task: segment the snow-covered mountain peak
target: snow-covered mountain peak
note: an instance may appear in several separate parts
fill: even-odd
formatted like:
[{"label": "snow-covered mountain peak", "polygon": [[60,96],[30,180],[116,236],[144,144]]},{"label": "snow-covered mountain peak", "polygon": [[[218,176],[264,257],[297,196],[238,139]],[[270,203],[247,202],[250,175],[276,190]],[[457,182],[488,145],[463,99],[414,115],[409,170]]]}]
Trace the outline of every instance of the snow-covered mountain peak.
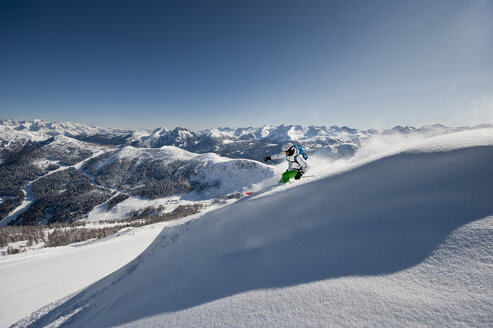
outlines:
[{"label": "snow-covered mountain peak", "polygon": [[25,121],[9,119],[2,119],[0,122],[0,140],[7,144],[22,144],[29,141],[42,141],[54,136],[85,137],[97,135],[102,135],[121,134],[128,133],[123,130],[99,127],[97,126],[90,126],[78,123],[66,122],[48,122],[38,119],[29,121]]},{"label": "snow-covered mountain peak", "polygon": [[154,130],[153,130],[151,134],[152,137],[157,138],[155,137],[160,137],[170,132],[168,129],[164,128],[158,128]]},{"label": "snow-covered mountain peak", "polygon": [[130,159],[138,161],[155,160],[159,160],[165,163],[171,162],[177,160],[190,160],[197,157],[198,155],[174,146],[163,146],[159,148],[138,148],[131,146],[125,146],[116,151],[115,154],[116,158],[121,159]]},{"label": "snow-covered mountain peak", "polygon": [[231,159],[222,157],[214,153],[195,154],[174,146],[164,146],[160,148],[139,148],[131,146],[126,146],[111,152],[108,152],[91,160],[84,168],[89,174],[97,177],[99,183],[109,188],[124,190],[133,196],[142,196],[148,198],[157,198],[175,195],[197,199],[207,199],[239,192],[254,185],[273,178],[277,173],[276,167],[266,165],[256,161],[244,159]]}]

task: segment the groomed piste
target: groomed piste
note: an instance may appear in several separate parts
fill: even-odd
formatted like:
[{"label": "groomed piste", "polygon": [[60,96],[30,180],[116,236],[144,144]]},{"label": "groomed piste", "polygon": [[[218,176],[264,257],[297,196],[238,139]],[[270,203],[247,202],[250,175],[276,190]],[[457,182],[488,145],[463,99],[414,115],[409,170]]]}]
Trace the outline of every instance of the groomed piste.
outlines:
[{"label": "groomed piste", "polygon": [[384,326],[485,327],[493,325],[493,160],[493,138],[490,130],[441,138],[366,163],[344,172],[250,197],[181,225],[164,229],[147,250],[126,266],[66,300],[39,311],[20,322],[16,326],[104,327],[117,326],[140,327],[233,327],[316,326],[325,327]]}]

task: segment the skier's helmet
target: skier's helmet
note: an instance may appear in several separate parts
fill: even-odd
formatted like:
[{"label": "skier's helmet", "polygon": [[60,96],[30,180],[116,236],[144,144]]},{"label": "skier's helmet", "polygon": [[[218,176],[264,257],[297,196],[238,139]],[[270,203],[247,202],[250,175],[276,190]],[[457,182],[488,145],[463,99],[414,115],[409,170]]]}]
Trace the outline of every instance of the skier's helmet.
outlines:
[{"label": "skier's helmet", "polygon": [[282,151],[286,153],[290,152],[291,149],[292,151],[293,145],[292,143],[287,143],[282,146]]}]

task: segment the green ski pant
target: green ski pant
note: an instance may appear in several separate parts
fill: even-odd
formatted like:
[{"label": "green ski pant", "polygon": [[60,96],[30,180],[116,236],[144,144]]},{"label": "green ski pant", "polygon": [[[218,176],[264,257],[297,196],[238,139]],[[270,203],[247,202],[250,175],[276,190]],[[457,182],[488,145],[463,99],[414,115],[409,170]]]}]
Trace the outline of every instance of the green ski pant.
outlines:
[{"label": "green ski pant", "polygon": [[282,177],[280,182],[283,183],[287,183],[288,181],[296,176],[298,172],[297,170],[286,170],[282,175]]}]

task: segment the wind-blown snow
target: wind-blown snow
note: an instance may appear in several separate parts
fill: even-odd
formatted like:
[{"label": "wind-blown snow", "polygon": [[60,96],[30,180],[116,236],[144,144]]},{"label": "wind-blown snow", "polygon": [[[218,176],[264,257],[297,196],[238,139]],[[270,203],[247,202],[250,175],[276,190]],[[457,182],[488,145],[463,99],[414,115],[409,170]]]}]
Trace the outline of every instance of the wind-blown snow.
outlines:
[{"label": "wind-blown snow", "polygon": [[108,276],[66,301],[34,314],[18,325],[87,327],[128,326],[151,327],[168,326],[172,327],[331,326],[452,326],[485,327],[493,325],[493,168],[493,138],[490,130],[448,136],[409,145],[404,152],[390,149],[370,159],[351,163],[351,169],[332,170],[324,178],[279,188],[258,197],[247,198],[172,229],[165,229],[143,254],[120,270]]},{"label": "wind-blown snow", "polygon": [[404,152],[414,153],[433,152],[442,152],[457,149],[478,146],[487,146],[493,144],[493,128],[475,129],[455,132],[444,135],[430,136],[426,134],[419,134],[409,135],[395,134],[379,135],[363,140],[360,148],[354,156],[348,159],[330,160],[322,156],[310,156],[309,163],[311,168],[308,174],[318,176],[322,175],[326,176],[335,174],[350,170],[370,162]]}]

